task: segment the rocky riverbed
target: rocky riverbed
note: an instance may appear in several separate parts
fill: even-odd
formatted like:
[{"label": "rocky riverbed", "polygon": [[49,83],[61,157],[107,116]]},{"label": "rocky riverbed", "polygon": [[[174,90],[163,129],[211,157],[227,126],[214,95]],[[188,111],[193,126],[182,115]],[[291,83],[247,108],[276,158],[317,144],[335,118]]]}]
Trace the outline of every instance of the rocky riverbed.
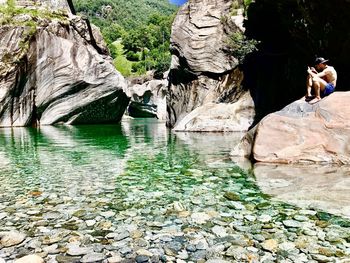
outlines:
[{"label": "rocky riverbed", "polygon": [[[272,199],[257,187],[254,176],[235,165],[230,159],[225,159],[231,149],[222,137],[209,142],[216,143],[216,154],[203,154],[180,141],[174,134],[164,133],[160,136],[146,125],[132,125],[123,129],[128,145],[126,152],[112,153],[121,147],[111,140],[116,134],[95,138],[99,145],[92,143],[92,137],[82,128],[74,128],[74,132],[59,128],[51,128],[61,133],[60,141],[69,137],[75,144],[74,148],[58,144],[50,145],[41,136],[37,137],[36,165],[29,166],[29,160],[20,155],[17,164],[9,156],[7,143],[0,155],[6,166],[0,166],[0,262],[76,262],[207,262],[211,263],[232,262],[350,262],[350,220],[313,209],[305,209]],[[21,143],[15,135],[12,147],[17,147],[16,153],[29,151]],[[65,164],[54,163],[55,159],[62,162],[64,155],[67,159]],[[70,167],[69,161],[74,169],[62,169],[63,165]],[[111,169],[123,163],[123,169]],[[36,254],[31,259],[22,257]],[[0,141],[8,137],[1,135]],[[220,138],[224,145],[219,145]]]}]

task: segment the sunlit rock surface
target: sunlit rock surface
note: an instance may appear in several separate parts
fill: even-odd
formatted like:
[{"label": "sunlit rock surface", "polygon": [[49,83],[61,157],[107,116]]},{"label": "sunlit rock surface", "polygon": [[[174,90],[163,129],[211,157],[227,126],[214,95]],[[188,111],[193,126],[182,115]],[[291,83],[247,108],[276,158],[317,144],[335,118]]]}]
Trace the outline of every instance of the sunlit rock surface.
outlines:
[{"label": "sunlit rock surface", "polygon": [[[250,93],[242,89],[243,72],[238,68],[238,60],[228,52],[227,41],[231,33],[241,31],[241,24],[234,24],[236,20],[230,19],[231,1],[224,0],[206,1],[190,1],[181,8],[176,17],[172,27],[171,46],[171,51],[173,55],[169,77],[170,85],[167,101],[168,114],[167,125],[181,131],[202,131],[202,127],[207,126],[206,131],[247,130],[250,125],[234,121],[235,116],[231,116],[230,128],[225,122],[223,129],[215,127],[214,123],[221,124],[220,118],[216,115],[208,116],[207,105],[216,104],[216,112],[226,112],[224,119],[235,112],[227,108],[227,104],[240,104],[241,99],[245,100],[244,105]],[[255,113],[253,101],[250,97],[249,107],[244,107],[243,112],[249,111],[252,124]],[[180,122],[185,119],[186,124]],[[207,125],[209,119],[212,124]]]},{"label": "sunlit rock surface", "polygon": [[348,217],[350,218],[350,201],[348,197],[350,189],[350,166],[345,166],[341,167],[324,165],[284,165],[264,164],[260,163],[255,165],[254,172],[258,185],[262,191],[273,196],[277,199],[306,208],[314,208],[327,211],[327,212]]},{"label": "sunlit rock surface", "polygon": [[[25,126],[33,124],[47,125],[60,123],[75,124],[98,123],[115,123],[120,120],[128,104],[129,99],[122,90],[126,88],[126,81],[115,69],[99,37],[94,37],[98,35],[98,30],[90,29],[85,20],[75,16],[66,17],[62,14],[62,19],[44,20],[38,20],[35,29],[24,26],[1,26],[0,31],[0,46],[5,48],[0,48],[0,126]],[[34,19],[29,16],[29,20]]]},{"label": "sunlit rock surface", "polygon": [[256,129],[250,132],[243,140],[240,146],[235,149],[232,153],[234,155],[241,155],[252,156],[256,161],[274,163],[325,163],[350,164],[350,107],[348,106],[350,98],[350,92],[336,92],[316,103],[318,104],[311,105],[303,99],[294,102],[278,112],[271,114],[266,117],[257,125]]},{"label": "sunlit rock surface", "polygon": [[160,120],[166,120],[166,99],[168,82],[166,79],[160,80],[155,79],[146,82],[142,84],[136,84],[128,87],[126,92],[131,101],[128,108],[128,112],[131,117],[152,117],[156,118]]},{"label": "sunlit rock surface", "polygon": [[248,93],[247,93],[237,102],[232,104],[228,103],[222,103],[218,104],[214,103],[207,103],[195,109],[181,120],[179,122],[174,129],[175,131],[216,132],[237,132],[248,129],[252,124],[252,120],[254,117],[254,105]]}]

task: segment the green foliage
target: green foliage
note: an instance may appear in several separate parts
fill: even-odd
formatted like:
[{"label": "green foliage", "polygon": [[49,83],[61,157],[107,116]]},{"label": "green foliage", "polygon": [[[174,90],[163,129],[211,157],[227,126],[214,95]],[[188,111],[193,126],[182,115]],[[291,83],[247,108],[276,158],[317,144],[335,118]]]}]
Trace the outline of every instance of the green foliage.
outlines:
[{"label": "green foliage", "polygon": [[130,76],[132,72],[131,73],[132,65],[133,63],[129,61],[124,57],[126,56],[117,56],[114,60],[114,64],[116,68],[122,75],[126,77]]},{"label": "green foliage", "polygon": [[230,35],[228,42],[228,44],[229,48],[232,53],[234,57],[238,59],[240,63],[242,63],[245,57],[250,53],[257,50],[257,46],[259,42],[259,41],[253,39],[249,39],[241,32],[235,32]]},{"label": "green foliage", "polygon": [[[161,71],[164,72],[169,68],[171,56],[169,50],[171,29],[171,25],[177,9],[174,5],[169,4],[168,0],[136,0],[132,1],[126,0],[86,0],[74,0],[75,6],[78,12],[82,13],[88,16],[93,23],[100,27],[105,40],[109,46],[112,56],[116,59],[115,64],[118,68],[116,69],[124,68],[121,72],[125,72],[125,66],[127,69],[126,71],[129,75],[129,65],[133,74],[141,75],[150,70],[157,72]],[[123,50],[122,54],[116,54],[115,47],[111,44],[120,39],[122,39]],[[129,62],[128,64],[125,59]]]}]

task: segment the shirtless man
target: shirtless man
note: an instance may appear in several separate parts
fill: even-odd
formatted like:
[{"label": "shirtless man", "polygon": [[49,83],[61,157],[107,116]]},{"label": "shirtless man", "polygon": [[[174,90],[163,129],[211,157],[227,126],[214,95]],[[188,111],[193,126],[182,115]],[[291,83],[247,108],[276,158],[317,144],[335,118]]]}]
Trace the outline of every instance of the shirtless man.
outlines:
[{"label": "shirtless man", "polygon": [[308,103],[313,104],[321,100],[321,97],[325,97],[334,92],[336,85],[337,77],[337,73],[333,67],[326,64],[329,61],[321,57],[320,57],[315,60],[315,68],[308,67],[307,73],[309,74],[307,80],[307,93],[306,100],[310,100],[312,98],[311,93],[312,88],[314,87],[315,97]]}]

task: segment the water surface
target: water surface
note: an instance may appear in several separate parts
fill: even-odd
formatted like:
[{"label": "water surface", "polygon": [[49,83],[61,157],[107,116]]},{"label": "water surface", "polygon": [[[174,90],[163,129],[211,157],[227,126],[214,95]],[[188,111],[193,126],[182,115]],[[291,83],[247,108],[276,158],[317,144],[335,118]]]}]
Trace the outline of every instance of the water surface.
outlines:
[{"label": "water surface", "polygon": [[[91,262],[86,257],[100,256],[99,262],[114,256],[141,262],[175,261],[222,260],[244,262],[268,262],[282,260],[309,262],[325,259],[347,258],[349,254],[350,224],[346,219],[313,209],[303,209],[285,202],[273,200],[259,189],[253,175],[237,166],[229,157],[229,153],[241,138],[242,134],[229,133],[223,134],[173,133],[166,129],[164,123],[153,120],[125,120],[121,125],[107,126],[65,126],[53,127],[0,129],[0,232],[19,231],[27,236],[22,243],[8,247],[0,247],[0,257],[11,262],[15,258],[25,254],[38,253],[48,262]],[[73,248],[86,249],[77,253]]]}]

